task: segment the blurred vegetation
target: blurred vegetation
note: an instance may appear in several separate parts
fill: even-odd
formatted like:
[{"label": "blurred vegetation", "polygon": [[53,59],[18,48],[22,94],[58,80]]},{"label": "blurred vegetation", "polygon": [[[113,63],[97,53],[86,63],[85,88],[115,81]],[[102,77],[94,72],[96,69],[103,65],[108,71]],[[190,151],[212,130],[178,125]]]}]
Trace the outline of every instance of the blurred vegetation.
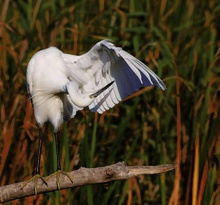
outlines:
[{"label": "blurred vegetation", "polygon": [[[102,115],[89,112],[88,108],[77,113],[76,117],[69,122],[64,124],[61,130],[62,140],[62,168],[67,171],[76,169],[82,166],[89,167],[103,166],[124,160],[128,165],[154,165],[168,163],[177,163],[176,170],[164,174],[143,176],[124,181],[119,181],[102,185],[80,187],[13,201],[7,204],[101,204],[105,205],[142,204],[194,204],[220,204],[220,59],[220,5],[217,0],[203,1],[196,0],[192,1],[140,0],[77,0],[73,1],[53,0],[31,0],[19,1],[1,0],[0,5],[0,114],[0,186],[28,179],[34,173],[38,143],[38,129],[30,102],[27,95],[25,83],[26,66],[32,55],[37,51],[52,45],[56,46],[66,53],[81,54],[87,51],[99,40],[108,38],[145,63],[164,80],[168,89],[164,92],[155,87],[142,90]],[[45,137],[42,158],[41,174],[47,175],[55,171],[56,163],[52,127],[48,124],[45,128]]]}]

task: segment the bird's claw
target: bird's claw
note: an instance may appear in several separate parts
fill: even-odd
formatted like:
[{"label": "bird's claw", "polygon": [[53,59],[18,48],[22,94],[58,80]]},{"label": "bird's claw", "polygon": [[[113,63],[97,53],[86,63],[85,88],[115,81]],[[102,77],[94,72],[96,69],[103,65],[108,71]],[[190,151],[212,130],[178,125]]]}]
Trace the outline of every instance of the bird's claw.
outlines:
[{"label": "bird's claw", "polygon": [[46,178],[46,182],[47,181],[52,177],[55,175],[56,175],[56,181],[57,187],[60,191],[60,175],[62,174],[68,177],[71,182],[73,183],[73,181],[69,175],[69,174],[64,171],[59,170],[57,171],[54,173],[53,173]]},{"label": "bird's claw", "polygon": [[34,192],[36,196],[37,194],[37,185],[38,179],[40,179],[44,182],[43,183],[47,185],[47,183],[45,179],[39,174],[37,174],[23,184],[21,187],[21,190],[25,189],[23,188],[27,186],[27,184],[33,181],[34,183]]}]

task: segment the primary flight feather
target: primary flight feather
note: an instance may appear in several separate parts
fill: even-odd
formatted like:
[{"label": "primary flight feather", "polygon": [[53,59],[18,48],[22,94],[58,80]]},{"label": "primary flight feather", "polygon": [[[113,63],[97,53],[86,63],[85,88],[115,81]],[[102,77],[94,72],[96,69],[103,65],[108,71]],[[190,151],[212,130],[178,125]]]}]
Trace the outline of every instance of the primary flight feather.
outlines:
[{"label": "primary flight feather", "polygon": [[[159,86],[163,91],[166,87],[162,80],[151,70],[144,64],[136,58],[120,48],[105,40],[99,42],[86,53],[80,56],[66,54],[55,47],[50,47],[36,53],[31,59],[28,65],[27,72],[27,88],[34,110],[35,117],[40,129],[40,140],[42,140],[42,128],[45,122],[50,121],[54,127],[54,132],[57,146],[58,145],[57,130],[64,120],[69,120],[74,117],[77,111],[82,109],[88,105],[91,111],[101,113],[111,108],[120,101],[145,86]],[[59,159],[59,148],[57,153],[58,163],[57,170],[60,170]],[[37,171],[39,176],[39,160],[38,158]],[[41,153],[41,147],[38,152]]]}]

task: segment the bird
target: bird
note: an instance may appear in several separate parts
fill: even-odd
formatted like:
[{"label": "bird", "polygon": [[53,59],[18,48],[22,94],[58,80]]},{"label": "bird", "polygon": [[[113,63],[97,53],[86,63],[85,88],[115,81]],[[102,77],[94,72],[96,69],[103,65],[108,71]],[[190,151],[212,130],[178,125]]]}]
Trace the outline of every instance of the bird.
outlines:
[{"label": "bird", "polygon": [[33,55],[29,62],[27,67],[26,80],[27,91],[32,104],[36,121],[39,127],[39,144],[37,160],[36,172],[35,176],[26,182],[22,187],[22,190],[29,182],[34,180],[34,191],[37,195],[36,185],[39,178],[46,184],[48,179],[45,180],[40,174],[40,163],[43,135],[42,129],[47,120],[54,126],[54,136],[56,145],[57,161],[57,172],[53,173],[57,175],[57,186],[60,190],[59,178],[60,174],[64,174],[73,182],[66,172],[61,171],[60,160],[60,155],[59,140],[57,133],[59,128],[64,121],[68,121],[75,116],[77,111],[87,107],[93,112],[97,112],[101,114],[105,111],[113,107],[126,97],[137,91],[141,88],[147,86],[158,86],[161,90],[166,90],[166,85],[152,70],[139,60],[121,48],[116,46],[108,40],[101,40],[94,45],[89,51],[81,55],[77,55],[67,54],[55,47],[50,47],[39,51]]}]

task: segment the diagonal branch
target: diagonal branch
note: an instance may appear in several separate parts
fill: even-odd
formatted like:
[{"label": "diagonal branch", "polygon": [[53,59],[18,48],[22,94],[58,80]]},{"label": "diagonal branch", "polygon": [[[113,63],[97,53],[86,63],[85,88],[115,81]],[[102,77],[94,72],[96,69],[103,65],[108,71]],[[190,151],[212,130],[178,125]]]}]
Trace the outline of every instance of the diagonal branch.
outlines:
[{"label": "diagonal branch", "polygon": [[[60,175],[60,188],[63,189],[72,188],[72,187],[95,184],[104,183],[111,181],[119,180],[123,180],[143,174],[153,174],[162,173],[171,170],[175,169],[175,165],[169,164],[154,166],[126,166],[124,163],[120,162],[115,164],[103,167],[91,168],[81,168],[75,171],[69,172],[68,171],[68,175],[73,179],[73,183],[69,180],[67,176],[63,175]],[[24,189],[21,190],[22,185],[26,182],[20,182],[0,187],[0,202],[4,202],[29,196],[34,195],[34,182],[31,182],[26,185]],[[37,189],[38,194],[49,192],[57,190],[56,176],[52,176],[50,180],[48,180],[46,185],[40,180],[38,180]]]}]

